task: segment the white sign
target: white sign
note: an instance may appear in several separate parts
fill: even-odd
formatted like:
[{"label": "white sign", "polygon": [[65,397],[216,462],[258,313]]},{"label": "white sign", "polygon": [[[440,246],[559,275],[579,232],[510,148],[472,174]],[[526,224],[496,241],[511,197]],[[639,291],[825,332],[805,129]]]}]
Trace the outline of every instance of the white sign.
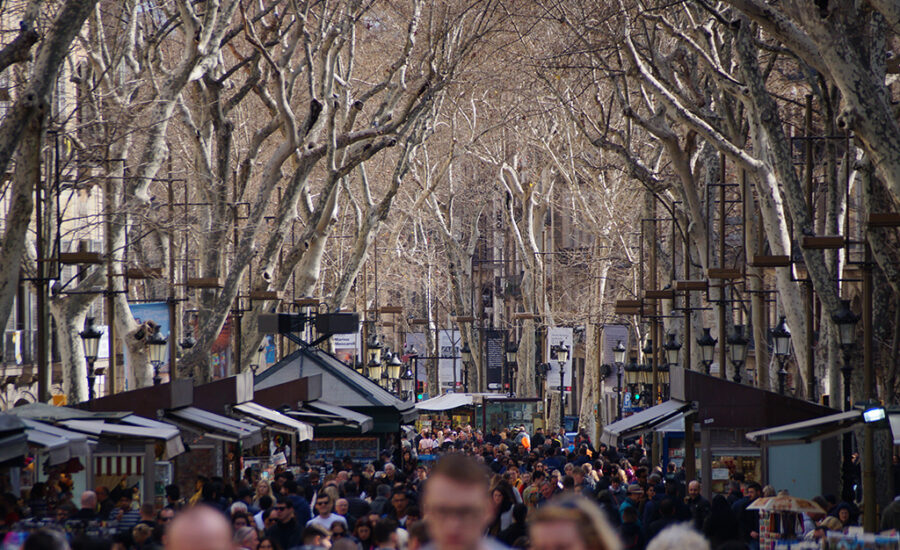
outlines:
[{"label": "white sign", "polygon": [[[627,351],[629,348],[629,331],[627,325],[603,325],[603,341],[601,363],[604,364],[615,365],[615,360],[613,350],[620,340]],[[629,361],[626,353],[625,363]]]},{"label": "white sign", "polygon": [[558,389],[560,385],[560,363],[556,360],[556,356],[555,352],[551,352],[552,348],[563,343],[569,350],[568,359],[564,365],[563,378],[563,385],[566,389],[566,391],[570,391],[572,384],[573,358],[573,328],[569,327],[550,327],[547,331],[547,344],[545,347],[545,360],[549,363],[550,367],[547,376],[548,385],[552,388]]},{"label": "white sign", "polygon": [[439,331],[439,381],[441,386],[454,387],[462,387],[463,382],[462,369],[462,360],[460,350],[461,346],[460,341],[461,337],[459,331],[455,329],[451,330],[443,329]]}]

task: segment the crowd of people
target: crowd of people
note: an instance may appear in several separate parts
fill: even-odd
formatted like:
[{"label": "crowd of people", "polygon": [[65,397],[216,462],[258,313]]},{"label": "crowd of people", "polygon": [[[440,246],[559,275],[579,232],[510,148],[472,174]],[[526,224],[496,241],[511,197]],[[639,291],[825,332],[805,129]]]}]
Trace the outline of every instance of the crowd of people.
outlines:
[{"label": "crowd of people", "polygon": [[[758,497],[776,494],[774,489],[745,479],[736,471],[725,493],[704,499],[698,480],[685,480],[684,471],[671,464],[664,471],[651,465],[645,450],[639,446],[615,449],[601,444],[595,447],[584,432],[569,440],[564,433],[526,433],[522,427],[485,434],[468,426],[425,431],[407,439],[369,464],[339,459],[323,468],[307,464],[295,469],[277,469],[271,479],[261,479],[249,468],[237,484],[218,478],[199,478],[193,494],[183,495],[175,485],[166,487],[166,504],[158,510],[151,503],[135,506],[132,491],[121,485],[110,491],[103,487],[81,493],[77,506],[64,487],[36,483],[24,499],[6,494],[0,501],[6,548],[32,550],[240,550],[389,550],[491,550],[510,547],[538,550],[587,549],[609,550],[720,549],[755,549],[759,547],[758,514],[747,506]],[[805,516],[791,530],[801,537],[818,538],[827,530],[843,530],[859,520],[857,507],[825,496],[814,499],[829,513],[821,517]]]}]

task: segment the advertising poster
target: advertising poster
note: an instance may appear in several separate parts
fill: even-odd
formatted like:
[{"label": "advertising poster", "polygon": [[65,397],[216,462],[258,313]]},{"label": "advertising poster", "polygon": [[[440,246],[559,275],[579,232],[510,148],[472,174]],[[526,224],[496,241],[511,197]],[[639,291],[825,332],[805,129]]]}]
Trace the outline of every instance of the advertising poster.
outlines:
[{"label": "advertising poster", "polygon": [[564,367],[562,380],[565,391],[571,391],[572,382],[573,360],[573,328],[569,327],[551,327],[547,329],[547,340],[545,348],[545,360],[549,363],[550,367],[547,379],[549,386],[556,391],[559,391],[560,385],[560,364],[552,350],[554,346],[561,344],[567,345],[569,351],[569,355]]},{"label": "advertising poster", "polygon": [[439,350],[439,382],[442,388],[448,388],[461,391],[463,384],[462,370],[461,347],[461,339],[460,332],[455,329],[452,330],[442,329],[439,332],[438,344]]},{"label": "advertising poster", "polygon": [[362,358],[361,352],[359,348],[359,344],[361,340],[361,334],[359,332],[347,334],[336,334],[331,337],[334,344],[335,354],[338,359],[350,366],[354,366],[357,357]]}]

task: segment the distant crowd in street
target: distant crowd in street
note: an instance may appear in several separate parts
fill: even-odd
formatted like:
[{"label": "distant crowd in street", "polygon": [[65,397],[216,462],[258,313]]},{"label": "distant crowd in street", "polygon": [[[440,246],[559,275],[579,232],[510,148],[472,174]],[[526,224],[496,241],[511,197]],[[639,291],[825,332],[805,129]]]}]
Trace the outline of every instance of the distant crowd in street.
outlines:
[{"label": "distant crowd in street", "polygon": [[[25,496],[5,495],[0,502],[6,548],[32,550],[312,550],[324,548],[339,550],[493,550],[507,547],[540,550],[759,549],[759,515],[749,505],[759,497],[778,495],[777,489],[746,479],[743,472],[733,471],[725,492],[706,499],[699,480],[686,480],[684,470],[670,462],[666,468],[652,467],[646,450],[636,444],[622,449],[593,444],[584,431],[569,439],[563,432],[545,434],[540,428],[530,435],[521,427],[483,433],[468,426],[425,430],[407,438],[372,462],[362,463],[343,458],[323,467],[311,460],[292,471],[279,466],[271,477],[260,479],[257,471],[247,469],[236,484],[217,477],[198,477],[193,493],[182,495],[176,485],[166,487],[166,503],[158,510],[151,502],[136,506],[132,489],[122,486],[84,491],[76,501],[68,487],[56,481],[35,484]],[[857,505],[823,494],[812,499],[827,513],[800,515],[789,531],[798,538],[819,539],[828,531],[843,531],[861,521]],[[882,529],[900,527],[900,498],[883,511]]]}]

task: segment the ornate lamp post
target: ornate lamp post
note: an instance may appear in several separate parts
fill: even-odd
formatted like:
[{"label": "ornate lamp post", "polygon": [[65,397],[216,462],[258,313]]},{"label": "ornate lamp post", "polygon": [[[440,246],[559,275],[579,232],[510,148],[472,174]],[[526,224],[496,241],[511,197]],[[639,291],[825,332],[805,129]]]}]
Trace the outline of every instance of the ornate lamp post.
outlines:
[{"label": "ornate lamp post", "polygon": [[158,386],[161,382],[161,377],[159,373],[160,368],[165,359],[165,355],[167,350],[167,339],[161,335],[157,325],[147,339],[150,362],[154,369],[153,384]]},{"label": "ornate lamp post", "polygon": [[732,334],[727,339],[727,344],[729,345],[730,359],[734,366],[735,371],[733,381],[737,383],[741,383],[741,368],[745,362],[748,349],[749,340],[744,334],[744,325],[734,325]]},{"label": "ornate lamp post", "polygon": [[614,361],[616,366],[617,378],[617,401],[618,419],[621,419],[623,415],[623,401],[622,397],[624,389],[622,385],[622,379],[626,349],[622,341],[618,340],[617,344],[613,349]]},{"label": "ornate lamp post", "polygon": [[464,380],[464,392],[468,393],[469,389],[468,384],[469,367],[472,359],[472,353],[470,348],[468,342],[465,342],[460,350],[463,363],[464,373],[463,372]]},{"label": "ornate lamp post", "polygon": [[416,390],[418,382],[418,350],[412,344],[408,352],[409,360],[412,361],[413,366],[412,371],[412,378],[413,392],[412,396],[415,403],[418,399],[418,394]]},{"label": "ornate lamp post", "polygon": [[401,378],[404,366],[398,355],[392,354],[387,363],[387,372],[389,388],[392,388]]},{"label": "ornate lamp post", "polygon": [[506,355],[507,369],[508,396],[513,396],[514,394],[515,383],[517,367],[517,359],[518,345],[514,340],[510,339],[507,344],[505,354]]},{"label": "ornate lamp post", "polygon": [[414,391],[414,375],[411,369],[407,367],[404,373],[400,377],[400,386],[403,400],[409,399],[411,397],[415,400]]},{"label": "ornate lamp post", "polygon": [[565,398],[565,392],[564,379],[565,365],[568,359],[570,349],[565,344],[561,343],[553,347],[556,353],[556,359],[559,365],[560,371],[560,428],[564,430],[565,424],[564,425],[565,410],[564,404]]},{"label": "ornate lamp post", "polygon": [[775,346],[775,353],[779,363],[779,369],[778,373],[779,383],[779,393],[784,396],[787,372],[784,365],[790,353],[791,343],[791,334],[786,322],[786,316],[781,316],[778,325],[771,331]]},{"label": "ornate lamp post", "polygon": [[85,358],[88,364],[87,376],[88,388],[88,400],[94,400],[94,389],[96,377],[94,365],[97,358],[100,339],[104,332],[96,326],[94,317],[87,317],[84,330],[78,334],[82,337]]},{"label": "ornate lamp post", "polygon": [[681,343],[677,341],[677,336],[674,332],[667,335],[667,340],[663,347],[665,351],[666,363],[670,366],[675,366],[678,364],[679,354],[681,347]]},{"label": "ornate lamp post", "polygon": [[[842,300],[840,309],[832,315],[832,319],[838,329],[839,344],[843,352],[844,365],[840,368],[843,376],[844,394],[843,399],[843,410],[848,412],[851,408],[851,378],[853,367],[851,360],[856,336],[855,326],[859,318],[850,308],[850,300]],[[852,475],[852,434],[848,432],[843,435],[842,447],[843,457],[843,471],[842,496],[845,500],[853,498]]]}]

